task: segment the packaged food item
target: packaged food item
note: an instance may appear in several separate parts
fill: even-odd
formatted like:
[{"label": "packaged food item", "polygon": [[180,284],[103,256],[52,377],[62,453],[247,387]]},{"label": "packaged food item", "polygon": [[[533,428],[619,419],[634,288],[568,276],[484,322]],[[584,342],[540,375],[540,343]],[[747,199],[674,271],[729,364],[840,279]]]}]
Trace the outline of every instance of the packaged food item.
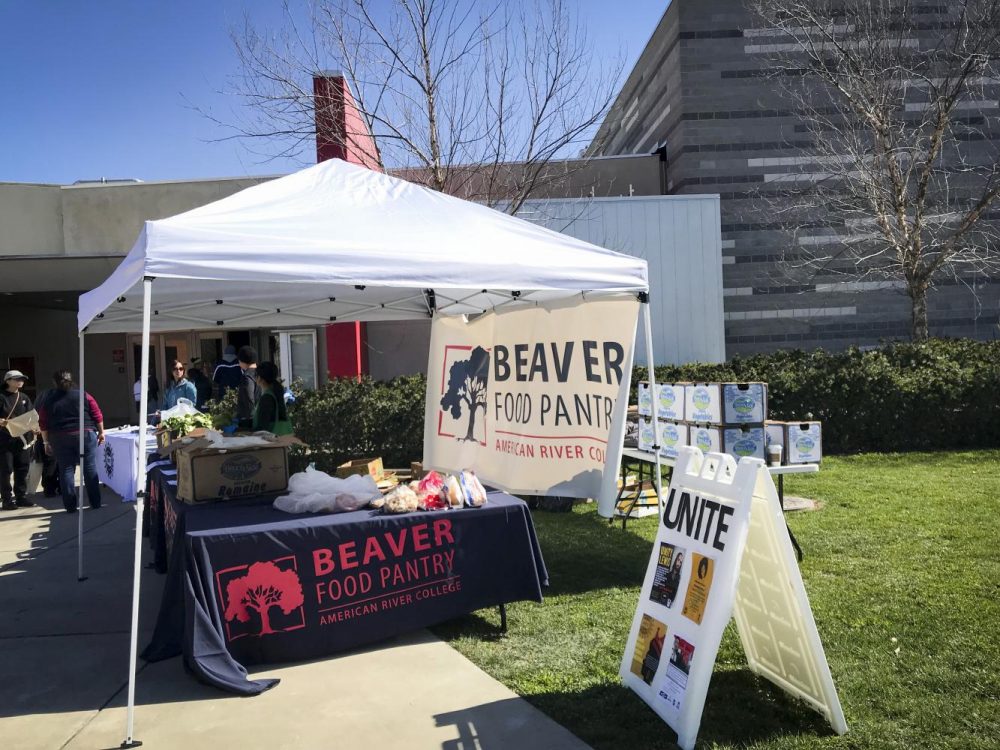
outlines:
[{"label": "packaged food item", "polygon": [[464,502],[464,495],[458,478],[454,475],[449,475],[445,481],[441,491],[442,496],[446,499],[450,507],[455,508],[459,508],[463,506]]},{"label": "packaged food item", "polygon": [[416,493],[407,485],[399,485],[386,496],[383,508],[383,512],[394,514],[412,512],[418,510],[418,502]]},{"label": "packaged food item", "polygon": [[418,481],[418,494],[422,493],[431,494],[431,493],[438,494],[445,482],[444,478],[437,472],[432,470],[426,474],[423,478]]},{"label": "packaged food item", "polygon": [[452,508],[458,508],[463,506],[478,507],[487,502],[487,495],[485,489],[473,471],[465,470],[456,474],[451,475],[446,479],[442,493]]},{"label": "packaged food item", "polygon": [[487,494],[485,489],[473,471],[465,470],[458,475],[463,494],[464,503],[471,507],[479,507],[487,502]]}]

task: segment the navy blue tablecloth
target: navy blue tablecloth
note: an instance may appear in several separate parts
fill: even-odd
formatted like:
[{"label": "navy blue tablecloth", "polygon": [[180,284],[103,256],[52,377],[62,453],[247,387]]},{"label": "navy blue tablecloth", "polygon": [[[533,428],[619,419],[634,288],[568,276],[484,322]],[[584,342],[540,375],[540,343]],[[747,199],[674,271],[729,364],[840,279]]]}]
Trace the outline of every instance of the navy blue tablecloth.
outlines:
[{"label": "navy blue tablecloth", "polygon": [[275,680],[247,681],[244,665],[292,661],[320,657],[451,619],[475,610],[519,600],[541,601],[547,574],[528,509],[522,500],[499,492],[489,493],[489,503],[481,508],[389,515],[366,509],[352,513],[290,515],[271,508],[272,496],[193,507],[177,501],[171,477],[156,467],[149,475],[156,498],[149,515],[150,538],[166,564],[167,580],[153,639],[142,655],[150,662],[183,653],[186,663],[199,679],[228,691],[246,695],[262,692],[275,684]]}]

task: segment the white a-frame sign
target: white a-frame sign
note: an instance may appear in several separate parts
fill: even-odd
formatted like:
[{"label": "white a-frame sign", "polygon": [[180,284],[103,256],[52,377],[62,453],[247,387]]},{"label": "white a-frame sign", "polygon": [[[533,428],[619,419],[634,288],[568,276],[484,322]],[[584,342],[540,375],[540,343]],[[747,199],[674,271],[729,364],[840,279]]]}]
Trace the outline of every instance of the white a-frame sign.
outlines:
[{"label": "white a-frame sign", "polygon": [[679,747],[689,750],[694,746],[719,644],[730,616],[734,616],[751,669],[807,703],[826,717],[837,734],[847,732],[846,724],[789,539],[773,481],[762,460],[745,458],[737,465],[731,456],[714,453],[703,455],[697,448],[682,448],[676,464],[620,671],[623,681],[677,732]]}]

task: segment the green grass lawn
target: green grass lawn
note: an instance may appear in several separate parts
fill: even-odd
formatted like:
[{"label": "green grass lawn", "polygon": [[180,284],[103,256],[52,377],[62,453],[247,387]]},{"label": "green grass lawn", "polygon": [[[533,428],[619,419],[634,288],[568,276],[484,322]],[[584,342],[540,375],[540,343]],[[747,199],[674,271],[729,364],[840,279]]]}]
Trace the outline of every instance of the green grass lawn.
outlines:
[{"label": "green grass lawn", "polygon": [[[788,521],[806,554],[800,569],[850,730],[838,738],[818,714],[749,672],[732,622],[722,641],[700,728],[698,747],[807,748],[1000,748],[1000,451],[829,457],[818,474],[786,478],[786,493],[820,500],[820,510],[788,514]],[[594,505],[579,505],[569,514],[535,512],[534,519],[551,579],[545,602],[509,605],[509,633],[497,638],[497,611],[484,611],[434,629],[471,660],[595,748],[675,748],[675,734],[635,694],[621,685],[618,670],[656,529],[656,517],[629,522],[627,532],[597,516]]]}]

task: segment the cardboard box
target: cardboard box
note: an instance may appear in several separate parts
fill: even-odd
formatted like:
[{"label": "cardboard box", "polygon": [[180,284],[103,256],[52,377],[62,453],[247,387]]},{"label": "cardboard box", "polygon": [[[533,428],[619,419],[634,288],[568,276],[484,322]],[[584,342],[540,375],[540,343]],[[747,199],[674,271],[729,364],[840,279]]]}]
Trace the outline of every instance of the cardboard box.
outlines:
[{"label": "cardboard box", "polygon": [[703,453],[716,452],[722,452],[723,438],[723,430],[719,427],[707,425],[700,426],[696,425],[689,425],[689,444],[700,449]]},{"label": "cardboard box", "polygon": [[685,421],[693,423],[722,424],[722,386],[718,383],[693,383],[685,386]]},{"label": "cardboard box", "polygon": [[738,426],[740,427],[724,427],[723,432],[723,452],[731,455],[738,460],[744,456],[765,459],[765,431],[763,427]]},{"label": "cardboard box", "polygon": [[776,443],[782,445],[782,465],[812,463],[819,463],[822,458],[822,436],[821,423],[817,421],[787,422],[778,421],[767,421],[765,427],[767,446]]},{"label": "cardboard box", "polygon": [[680,421],[684,419],[685,406],[686,384],[671,384],[657,384],[656,388],[657,394],[657,415],[660,420]]},{"label": "cardboard box", "polygon": [[213,448],[208,440],[201,439],[177,446],[172,452],[177,468],[177,497],[188,504],[245,497],[286,490],[288,483],[288,447],[295,439],[278,439],[265,446],[230,449]]},{"label": "cardboard box", "polygon": [[723,420],[725,424],[762,424],[767,418],[767,383],[756,382],[756,383],[723,383]]},{"label": "cardboard box", "polygon": [[[182,439],[178,431],[170,431],[160,428],[155,432],[157,443],[157,451],[162,455],[172,455],[174,449],[184,444],[180,442]],[[182,438],[185,439],[196,439],[204,437],[208,430],[205,428],[194,428]]]},{"label": "cardboard box", "polygon": [[660,455],[665,457],[674,459],[678,456],[679,448],[688,444],[688,426],[682,423],[667,421],[660,423]]},{"label": "cardboard box", "polygon": [[336,470],[336,476],[339,478],[346,478],[353,475],[369,475],[377,481],[383,478],[384,470],[381,456],[376,458],[355,459],[340,465]]},{"label": "cardboard box", "polygon": [[640,417],[638,421],[638,448],[642,451],[652,451],[652,447],[655,442],[655,435],[652,421]]},{"label": "cardboard box", "polygon": [[640,381],[638,385],[638,411],[639,415],[648,417],[652,415],[652,395],[649,387],[649,383],[645,381]]},{"label": "cardboard box", "polygon": [[783,450],[783,463],[792,464],[819,463],[822,458],[822,440],[821,423],[817,421],[807,422],[787,422],[785,428],[786,439]]}]

